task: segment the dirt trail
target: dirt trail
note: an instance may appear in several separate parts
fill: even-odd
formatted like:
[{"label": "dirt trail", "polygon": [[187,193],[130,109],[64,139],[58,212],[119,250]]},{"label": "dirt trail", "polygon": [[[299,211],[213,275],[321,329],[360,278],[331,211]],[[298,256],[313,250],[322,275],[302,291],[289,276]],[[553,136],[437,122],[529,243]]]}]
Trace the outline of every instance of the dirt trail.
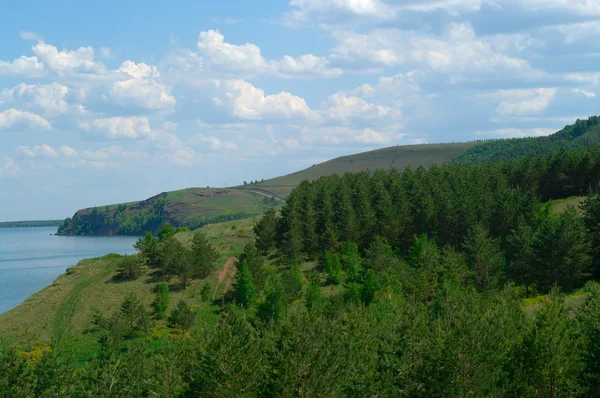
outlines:
[{"label": "dirt trail", "polygon": [[249,192],[264,196],[265,197],[269,198],[273,198],[278,201],[283,202],[285,202],[286,201],[280,198],[279,198],[272,194],[268,194],[264,192],[256,190],[249,190]]},{"label": "dirt trail", "polygon": [[227,291],[231,284],[233,276],[235,275],[236,269],[234,266],[236,259],[235,257],[230,257],[219,272],[218,275],[218,281],[215,287],[214,292],[212,298],[213,302],[216,299],[218,292],[220,286],[225,282],[225,288],[223,294]]}]

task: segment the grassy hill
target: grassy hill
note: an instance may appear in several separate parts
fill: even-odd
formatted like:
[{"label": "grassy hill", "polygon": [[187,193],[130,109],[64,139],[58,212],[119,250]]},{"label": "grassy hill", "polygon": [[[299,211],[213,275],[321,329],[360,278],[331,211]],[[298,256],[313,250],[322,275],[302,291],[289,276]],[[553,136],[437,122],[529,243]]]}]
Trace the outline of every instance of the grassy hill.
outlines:
[{"label": "grassy hill", "polygon": [[185,226],[194,229],[213,223],[246,218],[262,214],[269,208],[277,206],[282,202],[258,190],[250,190],[210,188],[189,188],[181,190],[163,193],[142,201],[83,209],[76,212],[73,218],[69,218],[59,227],[58,234],[63,235],[140,235],[147,231],[156,232],[164,222],[168,222],[176,226]]},{"label": "grassy hill", "polygon": [[513,159],[544,154],[564,149],[580,148],[600,144],[600,117],[591,117],[586,120],[580,120],[547,137],[523,138],[475,142],[395,146],[336,158],[313,166],[301,171],[252,184],[230,188],[193,188],[163,193],[142,201],[80,210],[71,218],[67,219],[59,229],[59,234],[70,235],[138,235],[148,231],[156,232],[165,221],[177,226],[186,226],[192,229],[211,223],[250,217],[264,213],[268,208],[278,206],[301,181],[316,179],[326,175],[382,169],[387,170],[394,168],[402,170],[409,166],[414,167],[457,162],[471,164]]}]

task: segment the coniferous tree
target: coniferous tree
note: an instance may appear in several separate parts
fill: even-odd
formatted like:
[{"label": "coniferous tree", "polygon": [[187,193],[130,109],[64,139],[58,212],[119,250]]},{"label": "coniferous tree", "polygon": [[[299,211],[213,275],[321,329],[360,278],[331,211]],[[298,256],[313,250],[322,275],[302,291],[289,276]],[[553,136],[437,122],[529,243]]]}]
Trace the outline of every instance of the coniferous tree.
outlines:
[{"label": "coniferous tree", "polygon": [[121,304],[120,309],[120,313],[122,317],[128,326],[130,330],[134,330],[139,314],[139,312],[143,310],[143,307],[139,299],[135,293],[129,293]]},{"label": "coniferous tree", "polygon": [[138,250],[141,257],[145,264],[151,267],[158,265],[159,261],[158,242],[150,232],[146,232],[143,238],[138,239],[134,245],[134,248]]},{"label": "coniferous tree", "polygon": [[327,251],[324,255],[323,260],[323,268],[327,275],[327,279],[328,283],[336,285],[341,283],[342,279],[341,270],[341,264],[339,256],[335,253]]},{"label": "coniferous tree", "polygon": [[323,312],[325,304],[325,300],[323,294],[321,290],[321,286],[319,274],[314,272],[308,276],[309,282],[305,294],[305,303],[306,307],[311,314],[319,315]]},{"label": "coniferous tree", "polygon": [[205,235],[198,230],[193,236],[191,244],[191,259],[194,269],[191,273],[190,277],[205,278],[211,274],[215,268],[215,262],[218,257],[218,253],[208,241]]},{"label": "coniferous tree", "polygon": [[467,261],[475,276],[475,284],[478,290],[481,292],[491,289],[500,287],[504,279],[504,272],[505,260],[497,241],[490,237],[488,230],[484,228],[481,224],[476,224],[470,231],[465,240],[463,247],[467,257]]},{"label": "coniferous tree", "polygon": [[258,291],[262,290],[266,281],[267,275],[264,269],[264,259],[260,252],[255,244],[251,242],[246,245],[243,250],[238,259],[237,263],[246,262],[251,273],[253,278],[253,282]]},{"label": "coniferous tree", "polygon": [[262,253],[264,255],[268,254],[276,246],[277,230],[278,218],[275,210],[270,208],[254,226],[254,232],[256,236],[256,246]]},{"label": "coniferous tree", "polygon": [[281,323],[285,315],[286,308],[285,297],[285,289],[281,275],[277,274],[269,277],[266,283],[264,291],[264,301],[259,305],[257,314],[259,318],[264,323],[272,322],[276,324]]},{"label": "coniferous tree", "polygon": [[157,319],[161,319],[165,318],[169,303],[169,299],[170,293],[168,285],[165,281],[156,286],[156,294],[153,302],[152,303],[152,307],[154,311],[154,314]]},{"label": "coniferous tree", "polygon": [[191,329],[195,318],[196,313],[184,300],[180,300],[172,311],[168,319],[168,323],[169,327],[174,328],[180,329],[183,335],[184,334]]},{"label": "coniferous tree", "polygon": [[256,288],[254,285],[252,275],[247,263],[245,261],[239,263],[237,269],[234,298],[239,305],[248,308],[253,304],[257,296]]}]

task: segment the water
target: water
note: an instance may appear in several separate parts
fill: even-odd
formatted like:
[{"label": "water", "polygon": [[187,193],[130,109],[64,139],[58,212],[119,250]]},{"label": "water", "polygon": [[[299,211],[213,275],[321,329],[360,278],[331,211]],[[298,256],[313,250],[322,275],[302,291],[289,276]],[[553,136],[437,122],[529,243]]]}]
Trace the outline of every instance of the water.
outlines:
[{"label": "water", "polygon": [[117,236],[107,237],[80,237],[54,236],[57,227],[41,227],[37,228],[0,228],[0,314],[15,307],[32,294],[49,285],[68,268],[76,264],[81,259],[100,256],[110,253],[128,254],[136,252],[132,246],[138,238]]}]

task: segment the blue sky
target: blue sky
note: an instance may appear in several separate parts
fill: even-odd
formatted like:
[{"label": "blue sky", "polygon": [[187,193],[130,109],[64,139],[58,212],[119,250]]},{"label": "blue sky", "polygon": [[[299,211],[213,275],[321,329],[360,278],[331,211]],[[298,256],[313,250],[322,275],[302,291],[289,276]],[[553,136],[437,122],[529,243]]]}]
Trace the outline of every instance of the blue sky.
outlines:
[{"label": "blue sky", "polygon": [[547,135],[578,119],[599,113],[600,82],[600,0],[305,0],[249,2],[228,0],[216,2],[108,1],[101,2],[59,1],[3,4],[0,57],[0,220],[65,218],[83,207],[143,199],[160,192],[194,186],[223,186],[285,174],[331,158],[386,146],[509,137]]}]

